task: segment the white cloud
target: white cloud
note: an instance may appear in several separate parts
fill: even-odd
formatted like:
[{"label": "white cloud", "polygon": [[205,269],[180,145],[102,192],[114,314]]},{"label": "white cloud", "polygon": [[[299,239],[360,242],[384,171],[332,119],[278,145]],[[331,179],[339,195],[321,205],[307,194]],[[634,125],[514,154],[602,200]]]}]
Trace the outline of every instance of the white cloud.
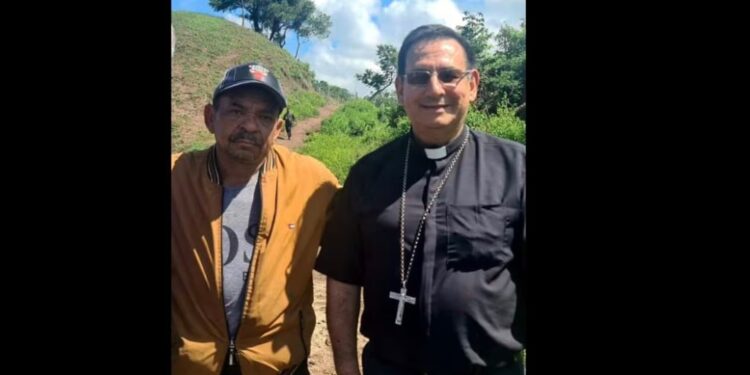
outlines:
[{"label": "white cloud", "polygon": [[[223,13],[223,18],[238,25],[242,26],[243,24],[243,19],[240,17],[233,14],[227,13]],[[244,27],[246,28],[250,28],[250,22],[246,20],[244,20]]]},{"label": "white cloud", "polygon": [[453,0],[395,0],[384,9],[379,19],[379,23],[384,35],[383,41],[390,44],[394,45],[398,48],[408,32],[419,26],[426,24],[442,24],[454,28],[463,22],[461,22],[463,13]]},{"label": "white cloud", "polygon": [[317,43],[308,54],[310,57],[308,61],[313,69],[316,73],[316,78],[337,86],[345,88],[353,94],[356,94],[361,97],[366,95],[372,90],[355,79],[355,74],[362,73],[367,69],[376,69],[377,67],[373,59],[368,56],[363,57],[359,57],[355,55],[347,55],[333,49],[331,44],[321,43]]},{"label": "white cloud", "polygon": [[463,11],[468,10],[475,12],[480,11],[484,14],[487,26],[491,32],[495,33],[504,22],[517,27],[525,16],[525,0],[395,0],[383,8],[380,0],[313,0],[318,9],[331,16],[332,26],[329,38],[325,40],[311,40],[309,50],[301,55],[301,59],[309,64],[316,74],[316,78],[347,89],[361,97],[370,93],[372,89],[356,81],[355,74],[362,73],[367,69],[377,69],[377,59],[376,48],[377,44],[390,44],[398,48],[408,32],[421,25],[434,23],[441,24],[454,28],[462,23]]},{"label": "white cloud", "polygon": [[[394,0],[384,8],[382,0],[313,0],[317,8],[330,16],[333,24],[329,38],[323,41],[314,39],[305,42],[309,49],[302,48],[300,59],[310,64],[317,78],[347,89],[362,96],[366,95],[372,90],[357,81],[354,74],[362,73],[367,69],[377,69],[377,59],[376,48],[377,44],[390,44],[398,48],[408,32],[420,25],[434,23],[443,24],[454,28],[462,23],[463,11],[482,12],[485,17],[486,25],[491,32],[496,33],[502,24],[507,23],[517,27],[525,16],[525,0]],[[238,25],[243,23],[235,12],[220,14],[212,11],[205,1],[193,0],[172,0],[172,8],[205,12],[218,15]]]},{"label": "white cloud", "polygon": [[496,33],[502,24],[508,24],[518,28],[521,23],[521,19],[526,19],[525,10],[525,0],[484,0],[483,13],[485,17],[485,21],[486,25],[491,32]]},{"label": "white cloud", "polygon": [[351,92],[362,96],[368,93],[369,89],[356,80],[355,74],[362,73],[368,68],[373,69],[377,67],[376,47],[380,42],[381,37],[379,29],[371,17],[378,13],[380,4],[379,0],[353,0],[347,1],[325,0],[314,0],[318,9],[331,16],[332,26],[330,35],[327,40],[313,40],[311,49],[299,58],[309,63],[316,74],[316,78],[347,89]]}]

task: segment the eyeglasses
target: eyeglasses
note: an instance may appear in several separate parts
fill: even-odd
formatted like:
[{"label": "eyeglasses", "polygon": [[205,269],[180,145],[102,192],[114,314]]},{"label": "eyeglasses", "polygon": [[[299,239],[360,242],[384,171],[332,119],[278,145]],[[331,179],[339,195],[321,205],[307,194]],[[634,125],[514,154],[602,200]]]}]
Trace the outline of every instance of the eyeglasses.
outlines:
[{"label": "eyeglasses", "polygon": [[460,81],[464,77],[473,71],[473,69],[464,71],[456,69],[441,69],[436,71],[426,70],[415,70],[404,74],[405,79],[408,84],[415,86],[423,86],[429,83],[433,74],[437,74],[438,79],[443,87],[455,87]]}]

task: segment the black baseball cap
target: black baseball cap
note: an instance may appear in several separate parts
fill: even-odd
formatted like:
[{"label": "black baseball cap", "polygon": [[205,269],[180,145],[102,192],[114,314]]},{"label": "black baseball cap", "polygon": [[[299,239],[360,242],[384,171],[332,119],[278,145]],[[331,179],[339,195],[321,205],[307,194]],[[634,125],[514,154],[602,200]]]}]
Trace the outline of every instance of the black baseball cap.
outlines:
[{"label": "black baseball cap", "polygon": [[215,90],[213,96],[214,103],[218,96],[234,88],[245,85],[256,85],[268,89],[274,96],[280,105],[282,109],[286,107],[287,103],[280,85],[277,79],[268,69],[257,63],[251,63],[239,65],[227,70],[221,82]]}]

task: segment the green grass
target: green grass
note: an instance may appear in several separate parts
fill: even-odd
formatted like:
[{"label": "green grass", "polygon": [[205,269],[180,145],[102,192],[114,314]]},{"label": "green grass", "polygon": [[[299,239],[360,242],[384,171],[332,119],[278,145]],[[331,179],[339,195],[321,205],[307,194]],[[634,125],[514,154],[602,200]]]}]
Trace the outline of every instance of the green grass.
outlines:
[{"label": "green grass", "polygon": [[304,154],[312,156],[324,163],[337,177],[342,184],[345,180],[351,167],[358,159],[396,137],[400,132],[380,121],[380,114],[378,108],[368,101],[360,99],[347,102],[341,107],[329,118],[322,123],[321,132],[311,136],[299,151]]},{"label": "green grass", "polygon": [[[308,116],[325,103],[325,99],[314,92],[314,74],[307,64],[296,60],[291,54],[269,41],[262,35],[220,18],[202,14],[186,12],[172,12],[172,23],[175,29],[176,41],[175,53],[172,62],[172,141],[173,151],[183,151],[211,143],[213,138],[204,127],[202,115],[204,105],[210,102],[213,91],[227,69],[238,64],[250,62],[258,62],[269,68],[280,81],[283,91],[287,96],[298,119],[303,119],[296,112]],[[300,105],[299,111],[293,105]]]},{"label": "green grass", "polygon": [[194,151],[203,150],[209,147],[214,143],[214,139],[212,138],[209,140],[197,140],[192,142],[189,147],[187,147],[186,151]]},{"label": "green grass", "polygon": [[297,121],[317,116],[319,113],[319,108],[325,105],[327,102],[326,98],[314,92],[306,91],[298,91],[288,96],[288,105],[295,117]]},{"label": "green grass", "polygon": [[[369,101],[360,99],[347,102],[322,124],[321,132],[314,135],[306,141],[300,152],[315,157],[326,165],[336,175],[340,182],[344,182],[352,165],[361,157],[409,130],[409,122],[404,112],[395,110],[394,106],[379,108]],[[501,107],[496,114],[490,115],[471,109],[465,122],[472,128],[499,137],[525,143],[525,123],[513,115],[513,109]],[[388,126],[389,121],[394,126]]]},{"label": "green grass", "polygon": [[324,163],[338,179],[342,185],[353,163],[371,150],[359,139],[353,138],[341,133],[326,135],[315,133],[310,136],[300,150],[300,152],[314,157]]},{"label": "green grass", "polygon": [[525,122],[514,115],[514,110],[509,107],[504,107],[500,106],[495,115],[488,115],[483,112],[477,111],[472,108],[467,115],[466,123],[472,128],[500,138],[509,139],[524,144],[526,140],[525,127]]}]

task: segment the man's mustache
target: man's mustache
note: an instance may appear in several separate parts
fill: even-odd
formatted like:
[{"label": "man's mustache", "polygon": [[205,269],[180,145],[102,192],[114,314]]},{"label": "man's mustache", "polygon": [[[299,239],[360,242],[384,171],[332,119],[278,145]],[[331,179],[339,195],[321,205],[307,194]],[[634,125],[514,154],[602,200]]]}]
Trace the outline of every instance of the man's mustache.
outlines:
[{"label": "man's mustache", "polygon": [[243,132],[244,133],[239,133],[234,135],[230,137],[230,141],[233,142],[240,140],[245,140],[249,141],[254,144],[259,145],[262,143],[259,136],[251,133]]}]

